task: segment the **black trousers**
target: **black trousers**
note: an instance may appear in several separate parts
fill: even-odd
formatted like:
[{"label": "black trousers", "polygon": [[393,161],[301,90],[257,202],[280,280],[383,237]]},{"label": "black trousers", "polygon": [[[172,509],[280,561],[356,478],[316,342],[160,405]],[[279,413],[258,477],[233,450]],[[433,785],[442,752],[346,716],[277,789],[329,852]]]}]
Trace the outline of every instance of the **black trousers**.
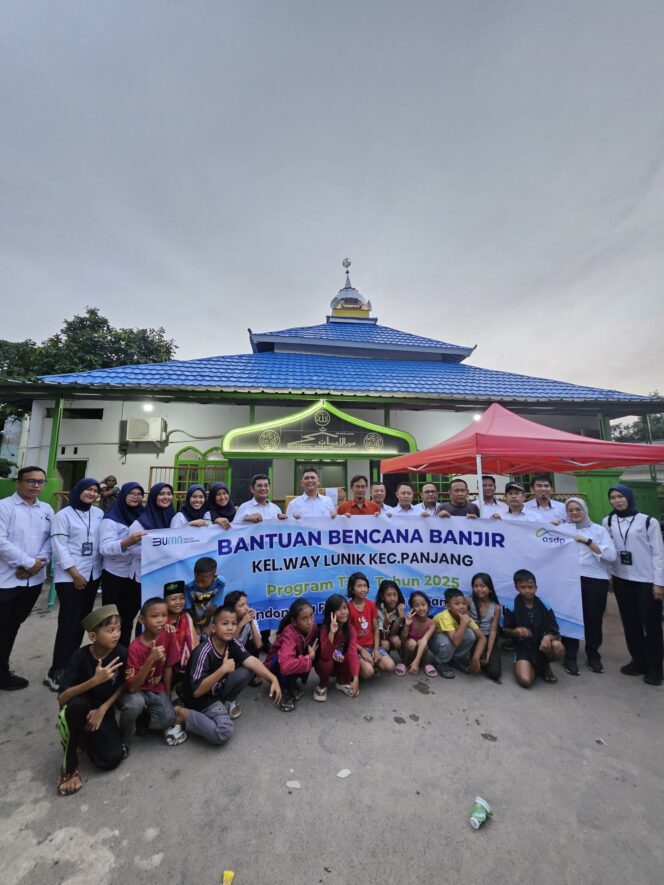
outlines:
[{"label": "black trousers", "polygon": [[500,644],[496,636],[496,641],[493,646],[491,653],[483,670],[486,675],[493,680],[500,679],[502,671],[502,666]]},{"label": "black trousers", "polygon": [[9,669],[9,659],[21,624],[26,620],[33,608],[41,592],[41,584],[33,586],[17,586],[9,588],[0,588],[0,673],[6,673]]},{"label": "black trousers", "polygon": [[85,588],[76,591],[73,582],[59,582],[55,585],[59,603],[58,624],[53,653],[52,670],[64,670],[67,666],[71,657],[80,646],[84,633],[81,623],[82,619],[92,611],[100,581],[99,578],[89,580]]},{"label": "black trousers", "polygon": [[632,581],[613,577],[613,587],[623,626],[627,647],[633,661],[644,672],[656,677],[662,677],[664,650],[662,624],[662,601],[653,599],[652,584]]},{"label": "black trousers", "polygon": [[309,676],[309,672],[305,672],[300,674],[286,675],[281,672],[278,661],[275,661],[271,669],[273,673],[277,678],[281,688],[284,699],[292,699],[299,690],[297,683],[298,678],[303,686],[307,681]]},{"label": "black trousers", "polygon": [[[581,584],[582,602],[586,655],[588,659],[599,658],[599,652],[603,639],[602,623],[606,608],[609,585],[609,580],[581,576]],[[576,661],[579,647],[579,640],[566,637],[562,637],[566,657]]]},{"label": "black trousers", "polygon": [[58,728],[64,753],[62,768],[63,773],[72,774],[78,767],[79,762],[78,751],[83,746],[92,762],[98,767],[105,770],[112,770],[121,762],[125,754],[122,737],[115,715],[115,706],[108,711],[97,731],[85,731],[88,712],[96,708],[84,694],[75,697],[61,709],[58,721]]},{"label": "black trousers", "polygon": [[133,623],[139,611],[141,604],[141,588],[139,583],[132,579],[117,576],[105,570],[103,570],[101,579],[102,589],[102,604],[113,604],[117,606],[121,621],[121,635],[119,644],[127,648],[131,640]]}]

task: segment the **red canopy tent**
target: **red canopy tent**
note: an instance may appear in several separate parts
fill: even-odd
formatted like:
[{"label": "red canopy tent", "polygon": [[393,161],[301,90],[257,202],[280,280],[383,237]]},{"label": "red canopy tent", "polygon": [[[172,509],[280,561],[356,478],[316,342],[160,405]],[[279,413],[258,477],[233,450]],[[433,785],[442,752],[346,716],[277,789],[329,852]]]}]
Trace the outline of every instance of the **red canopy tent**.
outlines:
[{"label": "red canopy tent", "polygon": [[421,473],[477,473],[479,490],[483,471],[500,474],[516,474],[530,472],[534,469],[548,472],[565,472],[651,464],[664,462],[664,446],[603,441],[550,428],[519,416],[497,404],[492,404],[480,419],[447,440],[427,449],[381,461],[382,473],[410,472]]}]

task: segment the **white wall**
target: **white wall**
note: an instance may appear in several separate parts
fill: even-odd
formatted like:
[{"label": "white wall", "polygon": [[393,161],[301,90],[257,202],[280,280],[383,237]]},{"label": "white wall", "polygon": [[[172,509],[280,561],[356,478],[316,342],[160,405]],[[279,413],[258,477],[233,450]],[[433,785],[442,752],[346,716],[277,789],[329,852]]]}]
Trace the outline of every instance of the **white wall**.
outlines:
[{"label": "white wall", "polygon": [[[172,466],[177,452],[190,444],[202,450],[218,445],[226,431],[250,424],[250,407],[222,404],[154,403],[154,411],[146,414],[140,401],[78,400],[65,401],[65,408],[104,408],[102,420],[81,420],[63,419],[58,452],[59,460],[88,460],[87,474],[101,478],[110,473],[115,474],[120,482],[132,479],[147,485],[151,466]],[[390,427],[411,432],[419,449],[429,447],[452,436],[469,425],[473,419],[473,412],[443,412],[390,409]],[[119,452],[120,422],[132,416],[163,417],[167,422],[171,440],[165,450],[129,450],[126,456]],[[46,409],[53,406],[52,402],[39,401],[33,404],[27,451],[21,455],[22,463],[47,464],[52,420],[45,417]],[[591,417],[573,417],[546,413],[529,416],[534,420],[572,432],[596,430],[596,421]],[[293,492],[293,466],[289,459],[275,459],[273,466],[273,496],[279,500]],[[296,401],[279,404],[256,405],[255,420],[261,422],[287,416],[305,407]],[[383,409],[356,409],[340,406],[343,410],[356,417],[381,425],[384,419]],[[555,480],[558,491],[576,491],[576,478],[570,475],[557,475]],[[369,460],[357,460],[348,463],[348,475],[369,472]],[[497,477],[498,488],[501,492],[508,477]],[[468,476],[469,487],[476,489],[474,477]]]}]

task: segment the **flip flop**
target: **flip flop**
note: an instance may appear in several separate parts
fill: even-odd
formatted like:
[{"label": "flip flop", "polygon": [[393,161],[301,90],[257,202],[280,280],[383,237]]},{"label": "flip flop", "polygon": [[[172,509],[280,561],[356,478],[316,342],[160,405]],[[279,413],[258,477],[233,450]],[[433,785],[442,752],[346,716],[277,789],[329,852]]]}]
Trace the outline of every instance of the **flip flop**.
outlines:
[{"label": "flip flop", "polygon": [[[70,773],[61,773],[58,782],[58,795],[64,797],[70,796],[76,794],[82,787],[79,770],[77,769]],[[63,790],[64,786],[76,777],[79,779],[79,784],[77,788],[72,790]]]},{"label": "flip flop", "polygon": [[431,678],[437,677],[438,673],[434,666],[430,664],[426,664],[423,668],[425,675]]},{"label": "flip flop", "polygon": [[295,711],[295,701],[292,699],[283,699],[279,704],[279,708],[282,712],[286,712],[286,713]]},{"label": "flip flop", "polygon": [[407,671],[406,666],[402,663],[398,663],[395,668],[395,675],[398,676],[402,676],[406,675]]},{"label": "flip flop", "polygon": [[454,670],[450,667],[444,666],[446,667],[441,668],[440,674],[443,678],[447,679],[451,679],[455,678],[455,674]]}]

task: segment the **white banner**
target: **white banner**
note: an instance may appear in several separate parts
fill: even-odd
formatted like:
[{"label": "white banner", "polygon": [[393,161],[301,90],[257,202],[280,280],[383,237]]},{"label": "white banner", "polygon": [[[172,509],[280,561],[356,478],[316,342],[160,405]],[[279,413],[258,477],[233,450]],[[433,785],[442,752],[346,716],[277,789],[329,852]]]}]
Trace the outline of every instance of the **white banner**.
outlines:
[{"label": "white banner", "polygon": [[443,607],[445,589],[458,587],[469,596],[472,576],[477,572],[490,573],[502,605],[511,603],[515,595],[513,573],[522,567],[535,573],[539,594],[552,605],[563,635],[583,639],[578,548],[571,534],[541,524],[465,518],[339,517],[246,523],[225,531],[219,527],[170,529],[151,532],[142,540],[142,599],[163,595],[164,584],[176,580],[193,581],[195,561],[204,556],[214,558],[226,592],[239,588],[247,593],[250,605],[256,610],[260,629],[274,629],[294,598],[305,597],[320,616],[327,598],[334,592],[345,594],[349,575],[360,570],[369,578],[372,599],[382,579],[395,579],[407,599],[414,588],[424,591],[432,601],[433,612]]}]

